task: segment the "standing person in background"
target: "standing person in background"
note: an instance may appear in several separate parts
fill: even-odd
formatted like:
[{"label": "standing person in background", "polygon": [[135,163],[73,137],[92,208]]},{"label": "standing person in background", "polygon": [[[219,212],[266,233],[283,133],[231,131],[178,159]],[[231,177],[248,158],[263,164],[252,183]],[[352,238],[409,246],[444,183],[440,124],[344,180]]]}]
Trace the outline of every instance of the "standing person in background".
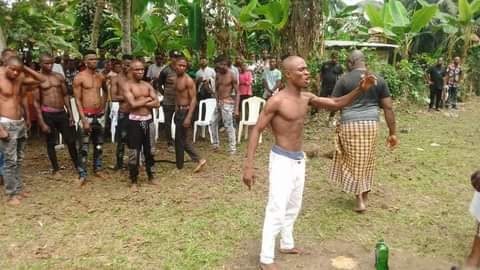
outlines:
[{"label": "standing person in background", "polygon": [[80,72],[75,78],[73,83],[74,93],[80,118],[80,122],[81,126],[79,134],[80,147],[79,152],[79,186],[83,186],[87,179],[87,160],[90,143],[93,143],[93,166],[94,174],[101,178],[105,178],[101,171],[103,170],[103,151],[105,120],[105,112],[107,96],[106,78],[100,73],[96,73],[97,61],[97,57],[95,51],[87,51],[84,57],[84,61],[86,69]]},{"label": "standing person in background", "polygon": [[201,158],[190,143],[187,140],[188,130],[191,126],[193,113],[195,109],[197,101],[196,100],[196,90],[194,81],[185,72],[187,67],[187,63],[186,59],[182,57],[178,57],[176,60],[177,81],[175,86],[176,92],[176,98],[175,127],[176,128],[175,135],[175,152],[177,169],[182,169],[184,164],[184,152],[186,152],[197,165],[193,172],[199,172],[206,163],[206,160]]},{"label": "standing person in background", "polygon": [[[377,83],[369,91],[356,98],[352,104],[342,109],[341,114],[341,121],[337,127],[335,144],[336,148],[330,173],[330,181],[341,186],[343,191],[347,193],[354,193],[356,197],[356,205],[353,210],[362,214],[367,208],[368,193],[372,190],[376,153],[379,116],[379,108],[383,109],[385,118],[389,131],[386,144],[392,149],[399,143],[396,134],[396,125],[391,96],[387,85],[383,78],[377,76]],[[347,59],[348,72],[339,79],[332,94],[333,97],[340,97],[350,93],[359,83],[367,72],[364,55],[360,50],[354,50]]]},{"label": "standing person in background", "polygon": [[148,68],[146,75],[147,81],[150,82],[156,89],[156,81],[159,77],[160,73],[165,66],[164,63],[164,57],[159,51],[155,56],[155,63],[151,64]]},{"label": "standing person in background", "polygon": [[275,58],[271,57],[269,61],[269,69],[264,72],[263,75],[263,81],[264,91],[263,98],[268,100],[279,88],[281,84],[282,75],[280,70],[278,69],[277,68],[277,62]]},{"label": "standing person in background", "polygon": [[104,70],[107,63],[107,61],[105,57],[106,53],[105,49],[100,49],[99,52],[99,56],[97,61],[97,65],[96,66],[97,72],[102,73],[103,69]]},{"label": "standing person in background", "polygon": [[65,77],[65,74],[64,69],[61,63],[62,63],[62,58],[60,57],[55,57],[55,60],[53,66],[52,71],[58,73],[62,75],[62,77]]},{"label": "standing person in background", "polygon": [[[328,61],[323,63],[321,67],[317,79],[318,83],[319,81],[320,88],[317,94],[322,97],[329,97],[331,96],[336,83],[339,78],[343,73],[343,68],[338,62],[338,53],[334,51],[331,54],[331,59]],[[327,121],[330,122],[333,118],[335,113],[331,112]],[[312,112],[316,112],[314,109]]]},{"label": "standing person in background", "polygon": [[[7,48],[2,51],[0,62],[1,60],[0,66],[3,66],[7,59],[13,56],[17,56],[16,51],[10,48]],[[0,151],[0,185],[3,185],[3,181],[4,163],[4,156],[3,152]],[[7,136],[9,135],[5,131],[0,134],[0,139]]]},{"label": "standing person in background", "polygon": [[176,93],[175,89],[176,77],[175,64],[176,58],[181,55],[175,51],[171,51],[169,55],[170,57],[170,64],[163,69],[160,73],[158,79],[158,85],[160,93],[164,96],[163,100],[162,105],[164,111],[165,119],[165,134],[167,142],[168,152],[175,152],[174,144],[174,140],[172,139],[171,126],[172,119],[175,112],[175,101]]},{"label": "standing person in background", "polygon": [[145,168],[148,179],[148,183],[155,185],[159,183],[154,178],[154,173],[152,169],[154,164],[154,160],[152,152],[150,130],[154,128],[152,110],[159,107],[160,105],[156,92],[150,84],[142,80],[144,73],[144,66],[142,62],[138,60],[133,60],[128,71],[131,77],[130,81],[125,81],[124,90],[125,101],[128,105],[130,109],[130,113],[127,120],[128,138],[129,160],[128,164],[131,183],[131,191],[138,192],[138,179],[140,163],[140,154],[142,150],[145,158]]},{"label": "standing person in background", "polygon": [[65,68],[65,79],[67,90],[68,95],[73,96],[73,81],[75,77],[79,72],[79,71],[76,66],[76,63],[74,59],[69,59]]},{"label": "standing person in background", "polygon": [[435,110],[440,112],[440,105],[442,97],[442,92],[444,89],[446,72],[443,66],[443,58],[438,58],[437,63],[429,68],[427,73],[427,77],[430,88],[430,96],[429,111],[431,111],[435,104]]},{"label": "standing person in background", "polygon": [[248,68],[246,63],[243,63],[240,69],[239,82],[239,93],[240,97],[239,108],[240,113],[241,113],[243,100],[252,97],[253,93],[252,92],[252,88],[253,78],[252,73]]},{"label": "standing person in background", "polygon": [[459,58],[458,56],[454,58],[453,63],[448,66],[446,71],[447,75],[448,92],[448,96],[447,107],[448,109],[448,104],[449,106],[450,104],[453,109],[457,109],[457,99],[458,89],[463,78],[463,70],[460,64],[460,56]]},{"label": "standing person in background", "polygon": [[45,76],[29,68],[16,56],[11,56],[4,61],[4,65],[0,69],[0,152],[4,152],[4,180],[5,190],[7,197],[7,203],[11,205],[19,205],[22,198],[30,197],[28,193],[24,192],[21,171],[22,164],[24,157],[24,151],[26,143],[27,129],[30,128],[27,118],[28,114],[25,108],[25,96],[22,89],[23,86],[36,85],[48,81]]},{"label": "standing person in background", "polygon": [[216,69],[218,72],[216,75],[216,81],[215,85],[216,87],[217,109],[214,115],[211,128],[212,130],[213,146],[214,150],[219,150],[219,138],[218,134],[220,121],[223,120],[223,123],[228,135],[229,149],[229,153],[233,156],[236,152],[236,138],[234,122],[235,116],[238,116],[239,112],[239,97],[237,89],[238,83],[235,76],[232,71],[228,66],[229,61],[227,57],[223,56],[219,56],[216,60]]},{"label": "standing person in background", "polygon": [[208,66],[208,60],[205,56],[201,56],[199,64],[200,69],[196,72],[195,79],[197,87],[198,96],[198,101],[205,99],[210,98],[214,95],[215,85],[216,73],[214,69]]},{"label": "standing person in background", "polygon": [[124,54],[122,57],[122,69],[120,73],[116,76],[112,78],[111,85],[112,101],[119,103],[119,107],[117,117],[117,125],[115,130],[116,152],[116,163],[113,170],[120,170],[124,168],[124,164],[123,159],[124,158],[125,146],[127,143],[127,128],[129,119],[130,107],[128,103],[124,94],[125,90],[125,86],[132,80],[132,75],[133,74],[129,73],[131,63],[133,59],[132,55]]},{"label": "standing person in background", "polygon": [[52,174],[57,175],[60,169],[57,158],[55,147],[59,133],[61,134],[67,147],[75,169],[78,170],[79,165],[78,158],[78,154],[75,142],[75,133],[73,116],[71,108],[70,99],[68,95],[64,77],[59,74],[52,71],[53,59],[50,55],[46,54],[41,56],[40,60],[42,74],[47,78],[46,82],[40,84],[38,88],[35,92],[34,104],[38,117],[38,122],[42,131],[46,135],[47,153],[52,166]]}]

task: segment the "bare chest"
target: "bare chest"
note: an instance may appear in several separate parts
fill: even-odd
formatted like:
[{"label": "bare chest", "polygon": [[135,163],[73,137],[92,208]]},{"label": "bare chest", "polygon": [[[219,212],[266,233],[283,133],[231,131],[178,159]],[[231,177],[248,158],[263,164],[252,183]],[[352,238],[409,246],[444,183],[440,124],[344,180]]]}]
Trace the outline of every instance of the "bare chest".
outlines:
[{"label": "bare chest", "polygon": [[150,96],[149,88],[143,85],[138,85],[134,87],[133,91],[132,91],[134,96],[137,98],[143,97],[147,97]]}]

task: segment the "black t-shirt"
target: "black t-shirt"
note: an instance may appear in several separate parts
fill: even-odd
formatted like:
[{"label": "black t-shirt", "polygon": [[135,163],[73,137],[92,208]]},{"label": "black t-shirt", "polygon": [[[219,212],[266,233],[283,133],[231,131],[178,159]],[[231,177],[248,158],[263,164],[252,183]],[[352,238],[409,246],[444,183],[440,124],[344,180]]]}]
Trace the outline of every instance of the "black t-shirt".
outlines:
[{"label": "black t-shirt", "polygon": [[443,89],[444,83],[444,78],[446,75],[446,71],[443,67],[435,65],[434,64],[428,71],[428,73],[430,77],[430,79],[433,83],[432,87],[439,90]]},{"label": "black t-shirt", "polygon": [[337,63],[331,62],[333,61],[329,61],[324,63],[323,63],[321,67],[320,73],[322,80],[322,87],[329,87],[333,88],[339,76],[343,74],[343,69],[341,65]]},{"label": "black t-shirt", "polygon": [[170,65],[169,65],[162,70],[160,74],[159,73],[158,83],[161,87],[163,90],[164,99],[163,101],[164,105],[175,105],[176,92],[175,89],[175,84],[177,76],[176,71],[173,70]]},{"label": "black t-shirt", "polygon": [[[377,84],[373,86],[366,92],[357,97],[350,105],[342,109],[342,122],[357,121],[371,121],[369,120],[378,121],[379,119],[379,114],[378,109],[379,109],[381,100],[391,96],[387,85],[384,79],[380,75],[374,74],[377,78]],[[344,75],[340,78],[335,86],[332,96],[339,97],[346,95],[356,88],[361,80],[365,71],[356,69]]]}]

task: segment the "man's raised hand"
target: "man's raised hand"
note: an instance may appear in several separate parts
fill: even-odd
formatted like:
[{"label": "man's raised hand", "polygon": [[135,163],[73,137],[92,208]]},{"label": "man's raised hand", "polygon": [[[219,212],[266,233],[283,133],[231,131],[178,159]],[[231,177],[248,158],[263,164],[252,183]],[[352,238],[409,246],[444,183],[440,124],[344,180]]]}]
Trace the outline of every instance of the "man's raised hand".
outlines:
[{"label": "man's raised hand", "polygon": [[365,92],[369,90],[372,86],[377,84],[377,78],[372,73],[366,72],[362,75],[362,78],[359,84],[359,87],[361,91]]}]

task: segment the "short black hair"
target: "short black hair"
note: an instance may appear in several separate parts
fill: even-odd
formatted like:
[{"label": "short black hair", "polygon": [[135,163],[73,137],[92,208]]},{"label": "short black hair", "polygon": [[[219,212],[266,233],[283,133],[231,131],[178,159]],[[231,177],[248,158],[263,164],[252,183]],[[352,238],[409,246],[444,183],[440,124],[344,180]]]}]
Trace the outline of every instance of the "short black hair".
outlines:
[{"label": "short black hair", "polygon": [[126,54],[122,55],[122,60],[133,60],[134,56],[133,58],[133,55],[129,54]]},{"label": "short black hair", "polygon": [[40,57],[40,61],[45,58],[52,59],[53,59],[53,56],[51,54],[47,53],[43,53]]},{"label": "short black hair", "polygon": [[6,58],[5,64],[6,66],[13,65],[23,65],[23,63],[19,57],[17,56],[12,56],[7,59]]},{"label": "short black hair", "polygon": [[84,54],[83,56],[84,58],[88,55],[97,55],[96,52],[97,51],[91,50],[87,50]]},{"label": "short black hair", "polygon": [[480,191],[476,189],[479,187],[480,187],[480,170],[478,170],[474,172],[471,176],[471,178],[470,176],[472,186],[478,191],[480,192]]},{"label": "short black hair", "polygon": [[217,56],[214,62],[216,63],[214,64],[218,64],[218,63],[226,61],[227,62],[229,61],[227,56],[223,55],[218,55],[220,56]]},{"label": "short black hair", "polygon": [[3,56],[9,52],[17,53],[16,52],[14,49],[10,48],[5,48],[3,51],[2,49],[1,56]]}]

